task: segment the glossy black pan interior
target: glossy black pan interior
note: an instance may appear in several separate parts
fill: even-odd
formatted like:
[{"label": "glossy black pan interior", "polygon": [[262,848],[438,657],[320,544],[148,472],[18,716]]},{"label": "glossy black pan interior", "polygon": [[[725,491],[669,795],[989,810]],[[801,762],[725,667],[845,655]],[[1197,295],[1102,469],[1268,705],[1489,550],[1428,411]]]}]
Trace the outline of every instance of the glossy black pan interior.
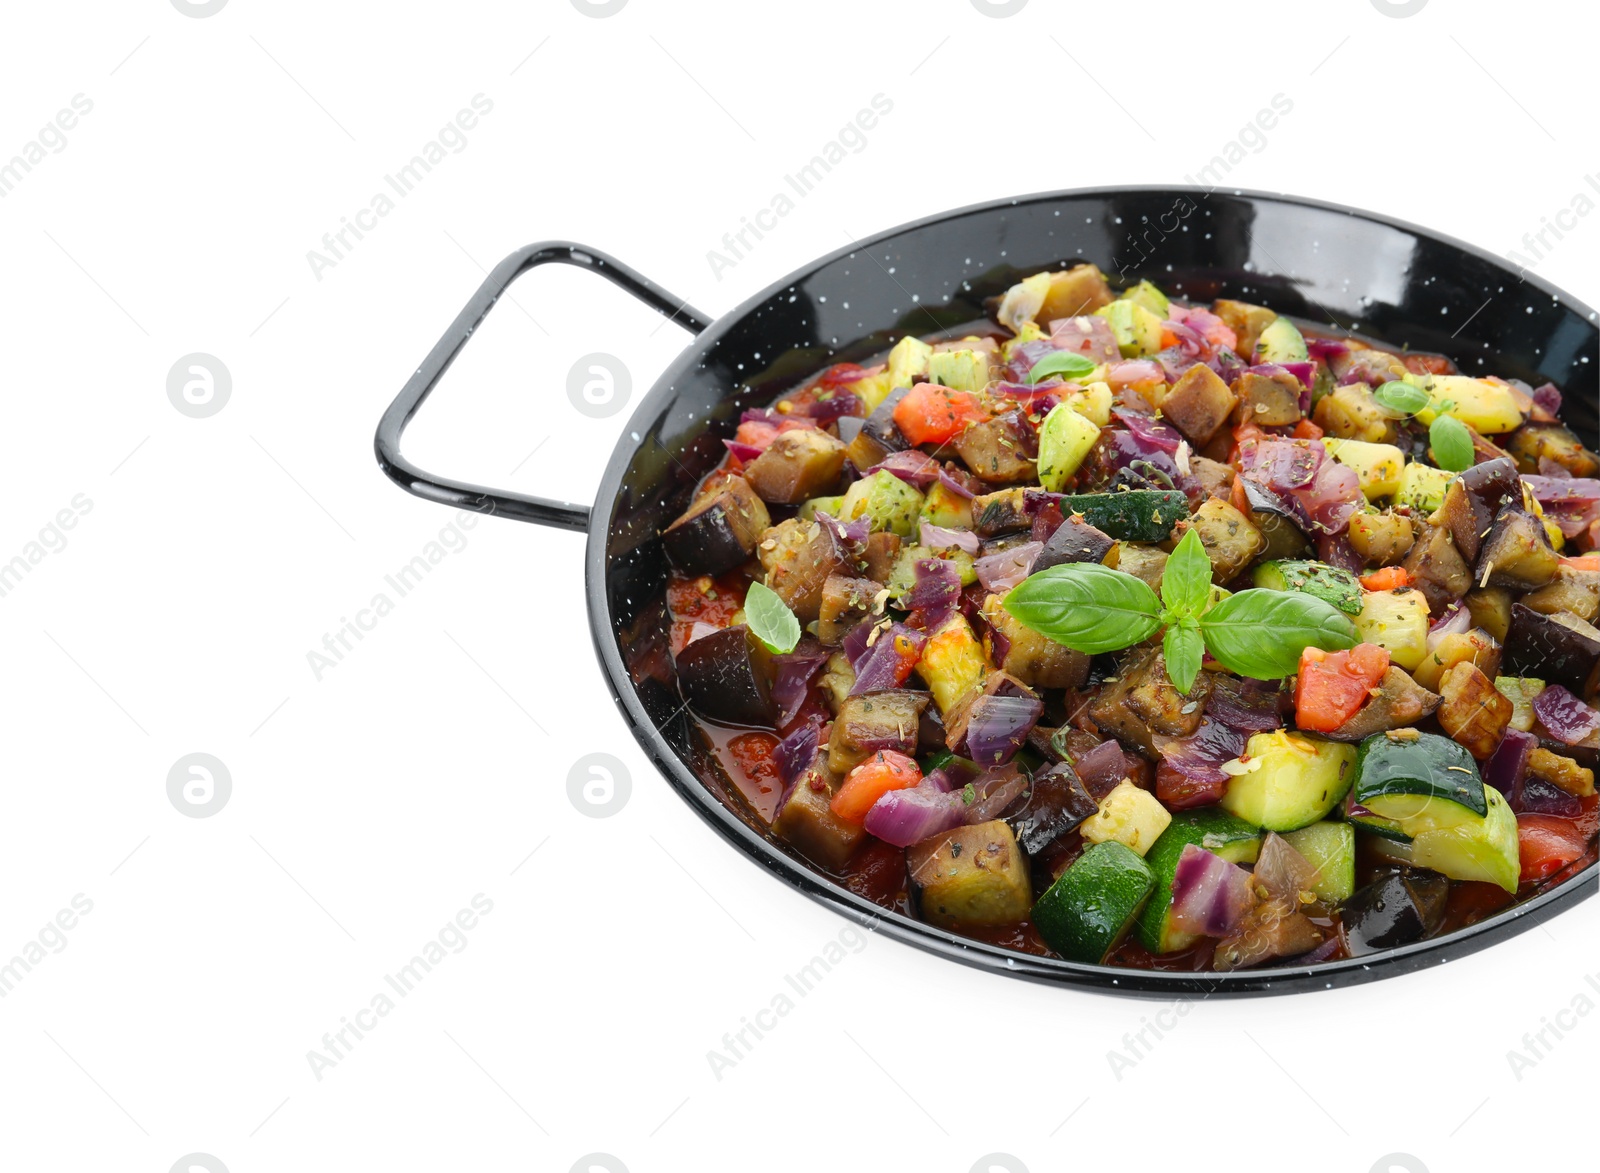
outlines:
[{"label": "glossy black pan interior", "polygon": [[[384,415],[375,440],[379,463],[403,488],[427,499],[588,533],[585,588],[593,636],[606,681],[635,736],[672,786],[720,834],[770,873],[838,911],[919,948],[999,973],[1148,996],[1275,993],[1356,983],[1433,966],[1518,933],[1594,892],[1600,867],[1591,866],[1562,887],[1446,937],[1356,959],[1306,967],[1196,975],[1094,966],[1022,955],[963,938],[864,901],[805,864],[738,811],[672,681],[662,597],[666,568],[656,535],[686,507],[695,484],[719,462],[743,408],[764,405],[797,379],[832,363],[871,356],[905,333],[923,334],[981,317],[983,301],[1029,273],[1087,260],[1098,264],[1117,283],[1148,277],[1173,294],[1201,300],[1230,296],[1396,344],[1450,354],[1465,371],[1557,383],[1567,393],[1563,415],[1592,447],[1598,442],[1596,314],[1580,301],[1486,252],[1385,217],[1287,196],[1186,188],[1118,188],[1047,193],[958,210],[890,230],[826,257],[777,283],[714,322],[604,253],[564,242],[528,246],[497,266]],[[636,409],[608,463],[594,509],[437,478],[400,455],[402,430],[508,284],[544,262],[586,266],[639,297],[696,335]]]}]

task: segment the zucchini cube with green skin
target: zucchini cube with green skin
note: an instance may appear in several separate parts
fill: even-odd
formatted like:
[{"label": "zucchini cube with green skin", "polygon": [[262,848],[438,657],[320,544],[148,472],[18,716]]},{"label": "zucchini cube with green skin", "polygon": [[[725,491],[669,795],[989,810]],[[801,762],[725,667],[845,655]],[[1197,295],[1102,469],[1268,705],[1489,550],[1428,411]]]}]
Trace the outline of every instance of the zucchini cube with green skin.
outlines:
[{"label": "zucchini cube with green skin", "polygon": [[1285,841],[1318,869],[1312,889],[1321,900],[1335,904],[1349,898],[1355,890],[1355,830],[1349,823],[1322,821],[1284,835]]},{"label": "zucchini cube with green skin", "polygon": [[999,926],[1015,924],[1028,916],[1032,890],[1028,864],[1009,825],[1002,820],[993,820],[931,836],[907,848],[907,859],[911,880],[917,891],[924,920],[944,928]]},{"label": "zucchini cube with green skin", "polygon": [[1352,801],[1381,818],[1394,822],[1402,833],[1413,838],[1424,832],[1446,829],[1486,816],[1486,795],[1476,762],[1466,748],[1448,738],[1408,728],[1374,735],[1362,742],[1356,759]]},{"label": "zucchini cube with green skin", "polygon": [[1524,732],[1532,731],[1536,718],[1531,703],[1546,687],[1546,681],[1537,678],[1499,676],[1494,679],[1495,688],[1512,703],[1513,711],[1508,727]]},{"label": "zucchini cube with green skin", "polygon": [[929,356],[927,370],[929,381],[954,389],[975,393],[983,391],[990,381],[989,355],[983,351],[972,349],[935,351]]},{"label": "zucchini cube with green skin", "polygon": [[1432,869],[1452,879],[1482,881],[1495,884],[1514,895],[1519,886],[1520,864],[1517,820],[1502,795],[1492,787],[1484,786],[1485,814],[1481,817],[1437,829],[1419,832],[1411,843],[1411,860],[1418,866]]},{"label": "zucchini cube with green skin", "polygon": [[1051,492],[1060,492],[1101,438],[1101,428],[1068,403],[1059,403],[1048,414],[1040,427],[1038,441],[1037,477],[1042,487]]},{"label": "zucchini cube with green skin", "polygon": [[1359,615],[1362,609],[1362,588],[1354,573],[1321,562],[1298,560],[1279,560],[1259,564],[1252,572],[1254,586],[1261,588],[1282,591],[1296,591],[1322,600],[1348,614]]},{"label": "zucchini cube with green skin", "polygon": [[1157,354],[1161,349],[1162,319],[1142,305],[1130,300],[1118,300],[1095,311],[1096,315],[1106,319],[1111,328],[1123,357],[1130,358]]},{"label": "zucchini cube with green skin", "polygon": [[1031,918],[1040,935],[1051,948],[1066,959],[1091,964],[1101,964],[1133,924],[1157,885],[1147,861],[1117,841],[1091,845],[1047,890],[1034,905]]},{"label": "zucchini cube with green skin", "polygon": [[1165,319],[1170,311],[1170,300],[1157,286],[1146,279],[1126,290],[1120,295],[1120,299],[1134,302],[1153,314],[1159,319]]},{"label": "zucchini cube with green skin", "polygon": [[1298,732],[1276,731],[1251,735],[1243,755],[1230,764],[1234,772],[1219,805],[1234,815],[1266,830],[1282,832],[1297,830],[1323,819],[1350,792],[1357,755],[1357,748]]},{"label": "zucchini cube with green skin", "polygon": [[907,388],[927,374],[930,359],[933,352],[932,346],[913,336],[905,336],[891,350],[887,359],[887,375],[891,388],[903,387]]},{"label": "zucchini cube with green skin", "polygon": [[920,517],[935,526],[957,529],[971,529],[973,524],[972,500],[961,496],[941,481],[936,480],[926,490]]},{"label": "zucchini cube with green skin", "polygon": [[1306,362],[1310,357],[1303,335],[1289,319],[1279,316],[1262,329],[1258,338],[1255,352],[1258,362],[1284,364],[1294,362]]},{"label": "zucchini cube with green skin", "polygon": [[1088,523],[1111,537],[1122,541],[1147,543],[1162,542],[1172,537],[1174,527],[1189,516],[1188,499],[1182,492],[1163,490],[1134,490],[1114,492],[1077,494],[1070,499],[1070,510],[1082,515]]},{"label": "zucchini cube with green skin", "polygon": [[886,470],[881,470],[852,484],[845,494],[841,504],[839,518],[847,522],[866,516],[874,531],[889,531],[908,539],[916,536],[923,500],[922,494],[913,486]]},{"label": "zucchini cube with green skin", "polygon": [[1184,847],[1193,844],[1212,852],[1231,863],[1242,864],[1253,863],[1259,854],[1262,834],[1258,828],[1217,808],[1207,807],[1178,812],[1144,858],[1156,882],[1156,888],[1139,916],[1137,930],[1140,942],[1152,953],[1170,953],[1182,951],[1198,941],[1201,936],[1174,928],[1169,922],[1175,872]]},{"label": "zucchini cube with green skin", "polygon": [[1396,494],[1397,504],[1407,505],[1420,514],[1431,514],[1443,504],[1449,483],[1456,474],[1419,462],[1410,462],[1403,468]]},{"label": "zucchini cube with green skin", "polygon": [[1172,822],[1172,816],[1153,794],[1136,786],[1125,778],[1101,800],[1097,813],[1080,824],[1079,830],[1085,840],[1092,843],[1115,841],[1141,856],[1147,854]]}]

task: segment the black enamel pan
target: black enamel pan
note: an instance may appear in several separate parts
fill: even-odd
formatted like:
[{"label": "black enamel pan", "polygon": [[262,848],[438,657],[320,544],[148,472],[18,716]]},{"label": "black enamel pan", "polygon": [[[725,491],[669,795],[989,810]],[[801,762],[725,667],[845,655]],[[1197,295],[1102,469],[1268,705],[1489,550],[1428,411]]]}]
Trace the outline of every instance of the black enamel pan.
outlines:
[{"label": "black enamel pan", "polygon": [[[1183,188],[1132,187],[1050,193],[968,207],[895,228],[827,256],[778,282],[714,322],[602,252],[561,242],[529,245],[496,266],[384,414],[375,437],[379,464],[402,488],[431,501],[587,533],[586,591],[592,634],[606,680],[634,735],[678,794],[732,845],[804,894],[902,941],[985,970],[1045,981],[1155,997],[1274,993],[1348,985],[1436,966],[1524,931],[1595,893],[1600,865],[1592,865],[1560,887],[1447,936],[1355,959],[1301,967],[1196,975],[1096,966],[1025,955],[970,940],[875,906],[793,856],[725,798],[727,784],[681,703],[666,650],[663,596],[666,568],[657,534],[686,507],[695,484],[720,461],[743,408],[765,405],[802,375],[879,352],[905,333],[926,334],[983,316],[982,302],[1030,273],[1087,259],[1121,282],[1147,276],[1169,292],[1203,301],[1226,295],[1414,349],[1451,354],[1467,372],[1555,383],[1566,391],[1564,418],[1591,445],[1598,443],[1596,314],[1576,298],[1482,250],[1386,217],[1282,195]],[[610,458],[593,508],[490,489],[429,474],[400,455],[403,429],[508,286],[527,271],[548,262],[584,266],[636,296],[695,336],[640,403]]]}]

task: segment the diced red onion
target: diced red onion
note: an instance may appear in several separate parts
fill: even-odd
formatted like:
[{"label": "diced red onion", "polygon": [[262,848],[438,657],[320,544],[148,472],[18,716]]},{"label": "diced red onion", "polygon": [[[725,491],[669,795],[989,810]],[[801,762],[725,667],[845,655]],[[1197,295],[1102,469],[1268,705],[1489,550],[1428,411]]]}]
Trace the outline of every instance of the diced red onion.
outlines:
[{"label": "diced red onion", "polygon": [[1337,356],[1345,354],[1349,349],[1344,343],[1333,340],[1314,337],[1305,338],[1308,353],[1311,358],[1327,361]]},{"label": "diced red onion", "polygon": [[970,783],[973,801],[964,808],[963,821],[970,825],[989,821],[1001,816],[1028,788],[1028,779],[1015,764],[1006,764],[987,769]]},{"label": "diced red onion", "polygon": [[1255,903],[1250,874],[1212,852],[1191,843],[1184,846],[1175,868],[1170,916],[1172,926],[1181,931],[1213,937],[1226,937],[1238,928]]},{"label": "diced red onion", "polygon": [[1312,889],[1317,877],[1317,868],[1278,834],[1269,832],[1261,848],[1254,872],[1255,885],[1265,888],[1270,895],[1283,901],[1293,908],[1300,908],[1299,893]]},{"label": "diced red onion", "polygon": [[1207,701],[1205,715],[1245,735],[1282,729],[1284,723],[1280,708],[1281,693],[1278,687],[1259,681],[1244,678],[1235,684],[1230,682],[1216,686]]},{"label": "diced red onion", "polygon": [[1184,354],[1190,357],[1202,357],[1209,354],[1211,347],[1199,332],[1184,322],[1172,319],[1162,321],[1162,328],[1177,337],[1179,347]]},{"label": "diced red onion", "polygon": [[1554,416],[1559,416],[1562,403],[1562,393],[1553,383],[1547,382],[1532,391],[1531,397],[1536,405]]},{"label": "diced red onion", "polygon": [[896,688],[904,682],[906,663],[914,664],[927,640],[927,636],[922,632],[894,622],[887,628],[882,629],[854,665],[857,677],[849,695],[854,696],[870,692]]},{"label": "diced red onion", "polygon": [[1008,399],[1030,407],[1041,406],[1044,400],[1054,400],[1069,385],[1059,378],[1050,377],[1035,385],[1017,382],[1003,381],[989,389],[993,397]]},{"label": "diced red onion", "polygon": [[956,529],[933,525],[925,520],[921,520],[919,530],[920,544],[931,549],[959,549],[975,557],[979,551],[979,539],[973,531],[964,529]]},{"label": "diced red onion", "polygon": [[1296,958],[1296,965],[1308,965],[1317,964],[1331,959],[1339,952],[1343,945],[1339,934],[1334,933],[1318,947]]},{"label": "diced red onion", "polygon": [[977,490],[972,482],[976,479],[947,463],[938,472],[938,481],[957,496],[967,500],[974,499],[977,494]]},{"label": "diced red onion", "polygon": [[864,471],[864,475],[870,475],[879,471],[888,471],[898,478],[920,489],[926,489],[939,475],[939,462],[915,448],[891,453],[876,465]]},{"label": "diced red onion", "polygon": [[1071,763],[1086,788],[1097,800],[1102,798],[1131,773],[1124,752],[1115,740],[1108,739],[1084,753],[1075,757]]},{"label": "diced red onion", "polygon": [[1093,315],[1086,315],[1072,318],[1054,320],[1049,325],[1052,342],[1056,348],[1084,355],[1098,364],[1117,362],[1121,356],[1114,332],[1106,319]]},{"label": "diced red onion", "polygon": [[825,399],[816,399],[809,403],[799,406],[796,410],[811,419],[821,422],[830,422],[842,416],[859,416],[862,406],[862,400],[852,392],[844,391],[837,391]]},{"label": "diced red onion", "polygon": [[1533,750],[1539,747],[1539,739],[1530,733],[1515,729],[1507,729],[1498,746],[1482,766],[1481,775],[1484,783],[1495,788],[1508,800],[1514,810],[1518,809],[1519,796],[1527,776],[1529,759]]},{"label": "diced red onion", "polygon": [[1209,710],[1194,735],[1181,738],[1158,738],[1157,747],[1166,764],[1189,779],[1199,782],[1220,782],[1230,777],[1221,767],[1241,755],[1246,747],[1246,734],[1215,719]]},{"label": "diced red onion", "polygon": [[1452,603],[1439,617],[1431,623],[1426,639],[1426,650],[1431,653],[1446,636],[1467,633],[1472,627],[1471,615],[1461,600]]},{"label": "diced red onion", "polygon": [[792,652],[773,657],[774,673],[771,695],[780,712],[775,726],[781,728],[789,724],[799,712],[808,694],[812,681],[831,653],[812,637],[804,636]]},{"label": "diced red onion", "polygon": [[986,589],[995,593],[1007,591],[1021,583],[1028,575],[1034,561],[1043,548],[1043,543],[1030,541],[998,553],[979,558],[974,565],[979,580]]},{"label": "diced red onion", "polygon": [[937,630],[953,616],[958,608],[961,591],[960,574],[950,562],[942,558],[917,559],[913,565],[915,580],[901,600],[901,606],[915,614],[924,630]]},{"label": "diced red onion", "polygon": [[1026,742],[1027,736],[1042,715],[1043,703],[1040,699],[1023,696],[984,695],[973,699],[967,726],[966,741],[967,757],[981,765],[992,766],[1009,762]]},{"label": "diced red onion", "polygon": [[820,734],[821,722],[816,720],[799,726],[778,742],[773,751],[773,759],[784,788],[784,798],[815,760],[821,743]]},{"label": "diced red onion", "polygon": [[735,440],[723,439],[723,444],[730,453],[742,462],[748,462],[760,456],[763,450],[761,447],[744,443]]},{"label": "diced red onion", "polygon": [[1024,384],[1034,365],[1044,357],[1060,349],[1052,339],[1038,339],[1013,348],[1010,359],[1002,367],[1002,377],[1009,382],[1016,384]]},{"label": "diced red onion", "polygon": [[[1566,538],[1576,538],[1600,517],[1600,480],[1589,478],[1575,478],[1567,476],[1524,475],[1521,479],[1541,504],[1545,516],[1556,524]],[[1565,474],[1567,470],[1557,464],[1556,469]]]},{"label": "diced red onion", "polygon": [[1320,444],[1314,445],[1286,440],[1271,439],[1244,443],[1240,451],[1240,471],[1249,478],[1279,493],[1311,486],[1325,460],[1326,448]]},{"label": "diced red onion", "polygon": [[921,840],[963,825],[966,804],[960,791],[952,792],[930,783],[931,776],[915,787],[886,792],[872,806],[865,817],[864,825],[867,832],[897,847],[907,847]]},{"label": "diced red onion", "polygon": [[870,534],[871,518],[864,516],[843,523],[827,511],[817,510],[815,514],[816,521],[832,536],[840,551],[848,559],[858,559],[864,552],[867,540]]},{"label": "diced red onion", "polygon": [[1175,454],[1185,438],[1173,427],[1150,416],[1119,408],[1112,413],[1139,440],[1153,448],[1171,454]]},{"label": "diced red onion", "polygon": [[1523,784],[1513,807],[1516,813],[1555,815],[1576,819],[1582,813],[1583,805],[1580,799],[1543,779],[1530,777]]},{"label": "diced red onion", "polygon": [[1166,383],[1166,373],[1160,364],[1151,359],[1143,358],[1119,361],[1108,368],[1107,381],[1112,390],[1120,390],[1147,383]]},{"label": "diced red onion", "polygon": [[1600,728],[1600,711],[1585,703],[1560,684],[1550,684],[1533,698],[1532,707],[1539,721],[1556,740],[1568,745],[1578,745]]}]

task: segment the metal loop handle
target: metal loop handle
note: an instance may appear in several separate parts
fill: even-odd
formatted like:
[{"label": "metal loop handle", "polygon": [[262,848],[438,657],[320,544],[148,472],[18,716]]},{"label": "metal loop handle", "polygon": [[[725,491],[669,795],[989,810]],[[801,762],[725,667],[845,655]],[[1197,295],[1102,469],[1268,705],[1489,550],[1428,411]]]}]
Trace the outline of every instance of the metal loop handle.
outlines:
[{"label": "metal loop handle", "polygon": [[532,268],[551,263],[571,264],[595,272],[696,335],[711,324],[705,316],[629,267],[602,252],[572,242],[550,241],[529,245],[508,256],[494,268],[386,410],[377,427],[374,444],[377,460],[384,473],[408,492],[433,502],[581,532],[588,527],[590,507],[490,488],[428,473],[405,458],[400,450],[405,428],[510,284]]}]

